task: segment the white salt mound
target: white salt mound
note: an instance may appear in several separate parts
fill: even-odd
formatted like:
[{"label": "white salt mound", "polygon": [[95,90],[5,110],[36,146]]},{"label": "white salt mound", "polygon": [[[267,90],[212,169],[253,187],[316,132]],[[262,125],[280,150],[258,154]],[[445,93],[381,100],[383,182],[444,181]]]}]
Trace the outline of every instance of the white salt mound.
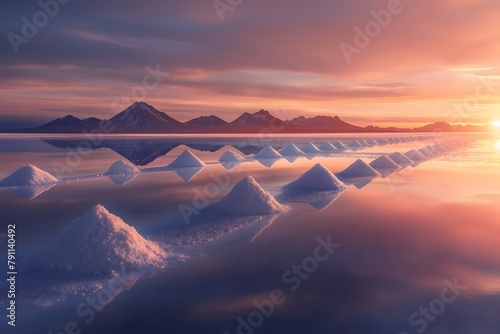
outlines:
[{"label": "white salt mound", "polygon": [[434,149],[440,153],[445,153],[446,151],[446,150],[443,146],[439,144],[435,144],[434,147]]},{"label": "white salt mound", "polygon": [[339,176],[344,177],[375,177],[381,175],[369,165],[364,162],[363,160],[359,159],[352,164],[342,172],[338,173]]},{"label": "white salt mound", "polygon": [[337,140],[335,141],[333,141],[332,144],[334,146],[338,149],[343,150],[347,149],[347,148],[341,141]]},{"label": "white salt mound", "polygon": [[227,195],[219,201],[208,206],[207,209],[214,212],[233,215],[267,215],[275,213],[279,213],[285,211],[286,207],[278,203],[275,198],[261,187],[260,186],[253,177],[248,176],[239,181]]},{"label": "white salt mound", "polygon": [[432,157],[434,154],[427,149],[426,148],[422,148],[417,151],[419,152],[425,156],[428,157]]},{"label": "white salt mound", "polygon": [[370,163],[370,166],[375,169],[399,169],[400,166],[397,164],[387,156],[386,155],[382,155]]},{"label": "white salt mound", "polygon": [[303,156],[305,153],[301,150],[294,144],[292,143],[281,149],[279,152],[282,156],[290,156],[288,157],[295,156]]},{"label": "white salt mound", "polygon": [[357,140],[353,140],[346,146],[351,147],[360,147],[362,146]]},{"label": "white salt mound", "polygon": [[55,269],[73,271],[82,273],[103,274],[107,275],[113,272],[134,271],[142,269],[152,265],[158,266],[166,256],[165,252],[154,243],[145,239],[132,227],[128,225],[120,218],[110,213],[102,205],[97,205],[84,215],[70,223],[53,242],[48,245],[32,258],[33,265],[46,269]]},{"label": "white salt mound", "polygon": [[414,162],[403,154],[399,152],[393,152],[395,153],[391,153],[388,157],[396,163],[401,166],[405,166],[410,165]]},{"label": "white salt mound", "polygon": [[275,159],[282,158],[283,156],[273,148],[271,146],[267,146],[261,150],[254,156],[255,158],[270,159]]},{"label": "white salt mound", "polygon": [[426,158],[424,155],[417,151],[413,149],[405,153],[405,156],[414,161],[414,162],[418,162],[426,160]]},{"label": "white salt mound", "polygon": [[135,167],[134,165],[129,162],[124,161],[122,160],[118,160],[110,166],[110,168],[103,174],[106,175],[114,175],[119,174],[123,175],[140,173],[140,170]]},{"label": "white salt mound", "polygon": [[57,183],[58,179],[49,173],[40,169],[37,167],[30,164],[20,168],[0,182],[0,186],[35,186],[40,185]]},{"label": "white salt mound", "polygon": [[428,150],[434,155],[439,154],[439,152],[431,145],[427,145],[429,146],[424,147]]},{"label": "white salt mound", "polygon": [[389,144],[389,141],[383,138],[381,138],[377,140],[377,143],[382,145],[387,144]]},{"label": "white salt mound", "polygon": [[241,162],[246,160],[244,157],[237,153],[231,150],[229,150],[223,154],[219,160],[219,162]]},{"label": "white salt mound", "polygon": [[204,167],[205,163],[203,162],[190,151],[186,150],[170,164],[169,163],[169,167],[175,168],[192,167]]},{"label": "white salt mound", "polygon": [[314,190],[321,191],[331,191],[344,190],[346,187],[338,178],[325,167],[318,163],[298,179],[286,185],[285,188],[294,189]]},{"label": "white salt mound", "polygon": [[366,142],[368,145],[373,146],[377,144],[373,139],[368,139]]},{"label": "white salt mound", "polygon": [[319,148],[315,145],[312,143],[308,143],[302,147],[301,150],[306,153],[317,153],[321,152]]},{"label": "white salt mound", "polygon": [[320,150],[325,151],[337,151],[337,148],[329,142],[326,142],[322,144],[319,148]]}]

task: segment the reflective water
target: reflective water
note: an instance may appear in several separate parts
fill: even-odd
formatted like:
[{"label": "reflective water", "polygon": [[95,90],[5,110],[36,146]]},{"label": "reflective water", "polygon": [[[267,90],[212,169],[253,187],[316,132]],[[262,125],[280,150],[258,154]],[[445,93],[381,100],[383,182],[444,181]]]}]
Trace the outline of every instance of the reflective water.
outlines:
[{"label": "reflective water", "polygon": [[[1,162],[0,180],[28,162],[54,174],[59,164],[68,167],[64,176],[68,181],[34,195],[0,188],[0,208],[3,234],[7,223],[16,223],[19,256],[27,256],[52,240],[68,223],[99,202],[145,236],[178,249],[193,244],[183,259],[161,272],[139,278],[122,291],[91,319],[89,313],[76,311],[88,295],[106,284],[106,278],[76,277],[27,271],[19,274],[19,333],[37,333],[62,330],[69,320],[75,321],[82,333],[418,333],[500,333],[500,219],[499,136],[489,135],[481,137],[467,145],[413,167],[369,180],[360,180],[341,194],[324,194],[286,201],[292,210],[279,216],[246,218],[214,217],[194,214],[187,225],[178,207],[182,204],[191,205],[202,198],[211,202],[223,197],[239,179],[251,174],[264,188],[279,198],[284,185],[294,180],[319,161],[336,174],[360,157],[368,163],[382,154],[421,148],[434,143],[431,139],[362,148],[358,150],[273,161],[247,161],[229,170],[215,161],[227,150],[235,147],[248,156],[269,144],[278,149],[291,142],[302,145],[308,142],[323,143],[327,136],[256,138],[113,138],[94,147],[79,159],[70,156],[82,138],[60,138],[4,137],[0,139]],[[131,179],[113,180],[101,175],[114,161],[125,158],[136,163],[144,172]],[[208,165],[204,169],[175,171],[164,168],[187,147]],[[312,261],[319,238],[339,244],[325,261]],[[273,290],[281,290],[281,303],[270,303]],[[357,136],[347,135],[339,138],[347,142]],[[453,138],[471,138],[466,134],[457,134]],[[379,138],[375,135],[360,138]],[[59,290],[52,295],[45,292]]]}]

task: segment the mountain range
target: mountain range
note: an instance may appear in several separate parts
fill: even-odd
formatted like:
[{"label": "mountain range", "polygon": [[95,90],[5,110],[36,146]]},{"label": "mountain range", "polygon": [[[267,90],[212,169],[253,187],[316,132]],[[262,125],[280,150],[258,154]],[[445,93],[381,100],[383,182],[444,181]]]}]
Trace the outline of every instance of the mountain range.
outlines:
[{"label": "mountain range", "polygon": [[385,128],[374,126],[361,127],[345,122],[337,116],[318,116],[307,118],[302,116],[289,120],[282,120],[274,116],[266,110],[251,113],[245,112],[230,123],[214,115],[199,117],[183,123],[164,113],[159,111],[152,106],[144,102],[136,102],[123,111],[108,120],[102,120],[94,117],[84,119],[80,119],[71,115],[56,119],[38,127],[32,128],[7,130],[3,132],[16,133],[77,133],[99,129],[105,121],[107,129],[112,129],[112,133],[257,133],[263,131],[268,131],[288,133],[350,133],[373,132],[441,132],[464,131],[485,131],[486,127],[467,125],[451,125],[445,122],[438,122],[415,128],[399,128],[393,127]]}]

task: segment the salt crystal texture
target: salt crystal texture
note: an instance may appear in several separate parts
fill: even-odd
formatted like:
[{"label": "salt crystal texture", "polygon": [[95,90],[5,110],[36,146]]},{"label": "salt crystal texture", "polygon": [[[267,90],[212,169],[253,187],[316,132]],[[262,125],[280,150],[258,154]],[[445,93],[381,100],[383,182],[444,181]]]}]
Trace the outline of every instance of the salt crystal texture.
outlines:
[{"label": "salt crystal texture", "polygon": [[287,157],[294,156],[302,156],[306,153],[301,150],[294,144],[292,143],[281,149],[279,152],[282,156],[289,156]]},{"label": "salt crystal texture", "polygon": [[397,164],[387,156],[386,155],[382,155],[370,163],[370,166],[375,169],[398,169],[401,167]]},{"label": "salt crystal texture", "polygon": [[319,148],[320,150],[325,151],[338,151],[338,149],[333,145],[329,142],[324,142]]},{"label": "salt crystal texture", "polygon": [[185,150],[182,154],[169,165],[169,167],[173,168],[194,167],[204,167],[205,163],[203,162],[190,151],[189,150]]},{"label": "salt crystal texture", "polygon": [[53,242],[49,244],[32,258],[33,264],[44,269],[52,269],[69,270],[82,273],[103,274],[107,275],[113,272],[126,272],[140,270],[150,266],[159,266],[166,257],[166,253],[154,243],[145,239],[132,227],[128,225],[120,218],[110,213],[102,205],[97,205],[84,215],[70,223]]},{"label": "salt crystal texture", "polygon": [[58,179],[49,173],[40,169],[37,167],[30,164],[20,168],[0,182],[0,186],[33,186],[49,184],[57,183]]},{"label": "salt crystal texture", "polygon": [[338,140],[335,141],[333,141],[332,144],[334,146],[338,149],[340,150],[344,150],[348,148],[340,141]]},{"label": "salt crystal texture", "polygon": [[343,190],[347,187],[333,174],[327,168],[320,164],[316,164],[315,166],[301,176],[301,177],[285,186],[285,188],[290,189],[298,189],[311,190],[324,191]]},{"label": "salt crystal texture", "polygon": [[124,161],[122,160],[118,160],[110,166],[110,168],[103,174],[106,175],[114,175],[119,174],[123,175],[140,173],[140,170],[135,167],[134,165],[129,162]]},{"label": "salt crystal texture", "polygon": [[259,159],[278,159],[283,157],[282,155],[273,148],[271,146],[267,146],[258,152],[254,157]]},{"label": "salt crystal texture", "polygon": [[425,148],[422,148],[417,151],[419,152],[425,156],[428,157],[432,157],[434,154],[432,152]]},{"label": "salt crystal texture", "polygon": [[405,153],[405,156],[414,161],[415,162],[419,162],[423,161],[427,159],[423,154],[413,149]]},{"label": "salt crystal texture", "polygon": [[357,141],[361,144],[359,145],[365,146],[369,146],[369,145],[365,140],[361,139]]},{"label": "salt crystal texture", "polygon": [[414,162],[403,154],[399,152],[393,152],[395,153],[391,153],[388,157],[396,163],[401,166],[405,166],[410,165]]},{"label": "salt crystal texture", "polygon": [[286,207],[278,203],[275,198],[260,186],[253,177],[249,176],[239,181],[227,195],[219,201],[208,206],[207,210],[218,213],[233,215],[241,215],[245,216],[254,215],[267,215],[282,212],[286,210]]},{"label": "salt crystal texture", "polygon": [[317,153],[321,152],[319,148],[315,145],[312,143],[308,143],[302,147],[301,150],[306,153]]},{"label": "salt crystal texture", "polygon": [[244,157],[237,153],[231,150],[229,150],[223,154],[219,160],[219,162],[242,162],[246,160]]},{"label": "salt crystal texture", "polygon": [[389,144],[389,141],[387,139],[381,138],[377,140],[377,143],[381,145]]},{"label": "salt crystal texture", "polygon": [[353,148],[357,147],[361,147],[362,146],[361,143],[356,140],[352,140],[347,146],[349,147],[353,147]]},{"label": "salt crystal texture", "polygon": [[380,174],[369,165],[360,159],[356,160],[356,161],[343,171],[337,174],[338,176],[346,178],[351,177],[376,177],[380,175]]}]

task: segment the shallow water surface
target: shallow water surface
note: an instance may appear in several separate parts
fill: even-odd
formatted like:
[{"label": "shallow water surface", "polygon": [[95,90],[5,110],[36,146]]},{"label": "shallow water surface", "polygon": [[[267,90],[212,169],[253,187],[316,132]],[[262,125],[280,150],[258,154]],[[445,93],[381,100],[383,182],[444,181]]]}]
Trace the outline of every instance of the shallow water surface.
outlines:
[{"label": "shallow water surface", "polygon": [[[7,189],[0,189],[0,211],[2,215],[2,234],[8,223],[16,223],[18,255],[27,257],[51,241],[67,224],[99,203],[137,229],[143,236],[164,245],[175,255],[165,269],[139,276],[106,301],[106,305],[92,316],[86,307],[77,308],[87,297],[107,284],[109,278],[26,270],[19,273],[19,290],[18,333],[37,333],[62,330],[69,321],[74,321],[82,333],[308,333],[500,333],[500,219],[499,136],[458,134],[452,136],[471,143],[414,166],[372,179],[355,182],[340,194],[309,195],[286,203],[291,209],[273,217],[227,217],[196,213],[187,219],[181,214],[180,205],[195,205],[196,201],[213,202],[225,196],[236,182],[250,174],[263,188],[279,199],[284,185],[296,179],[318,162],[337,174],[359,158],[369,162],[383,154],[422,148],[440,139],[426,139],[403,143],[380,145],[330,154],[323,153],[295,159],[271,161],[247,161],[229,170],[216,161],[228,149],[237,150],[247,157],[269,144],[278,149],[292,142],[302,145],[308,142],[319,144],[328,139],[352,140],[357,136],[305,136],[298,138],[283,136],[269,139],[223,138],[158,138],[130,136],[107,139],[75,162],[62,177],[67,180],[33,197]],[[68,155],[78,146],[79,138],[5,136],[0,139],[1,162],[0,180],[28,162],[54,174],[57,163],[67,165]],[[117,159],[130,160],[143,171],[134,178],[119,181],[100,175]],[[208,165],[200,170],[171,170],[164,168],[187,147]],[[363,139],[379,137],[364,134]]]}]

